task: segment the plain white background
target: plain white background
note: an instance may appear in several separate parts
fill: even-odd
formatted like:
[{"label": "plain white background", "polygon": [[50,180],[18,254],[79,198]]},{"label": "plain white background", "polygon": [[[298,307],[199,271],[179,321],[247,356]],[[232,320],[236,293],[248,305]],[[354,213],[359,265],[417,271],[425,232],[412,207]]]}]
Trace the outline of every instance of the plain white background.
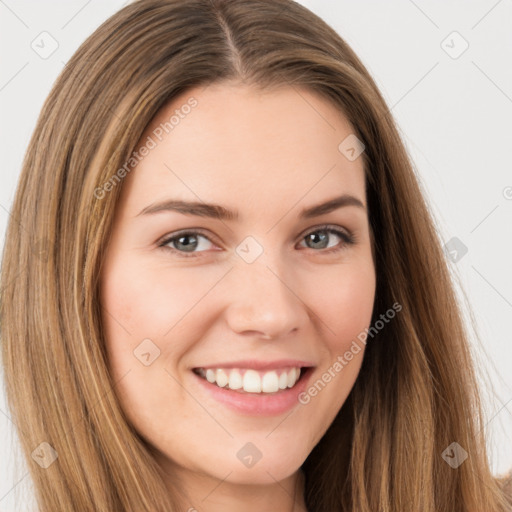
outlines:
[{"label": "plain white background", "polygon": [[[504,0],[431,2],[406,0],[354,2],[346,0],[300,0],[303,4],[325,19],[352,47],[372,74],[392,111],[415,165],[423,187],[441,229],[440,235],[444,244],[455,237],[467,248],[467,253],[453,262],[454,252],[446,254],[450,267],[459,278],[477,322],[482,345],[473,343],[476,363],[488,374],[496,394],[494,398],[484,391],[486,400],[486,433],[494,474],[502,474],[512,467],[512,338],[509,325],[512,317],[512,159],[510,154],[512,131],[512,3]],[[17,1],[0,0],[0,245],[1,249],[23,156],[42,104],[63,66],[85,38],[108,17],[128,2],[120,0]],[[14,461],[19,452],[17,437],[0,387],[0,512],[33,509],[30,480],[24,464],[17,472]],[[52,50],[53,39],[59,45],[51,55],[39,55],[32,47],[42,47],[41,38],[46,38],[45,51]]]}]

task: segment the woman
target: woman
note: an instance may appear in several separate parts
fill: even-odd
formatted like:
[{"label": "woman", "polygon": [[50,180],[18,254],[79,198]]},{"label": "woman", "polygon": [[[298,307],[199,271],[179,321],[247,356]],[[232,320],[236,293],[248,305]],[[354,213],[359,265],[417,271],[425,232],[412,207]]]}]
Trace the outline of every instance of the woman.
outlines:
[{"label": "woman", "polygon": [[370,75],[345,42],[317,16],[290,0],[190,0],[139,0],[111,17],[80,48],[66,66],[46,102],[27,153],[7,234],[2,268],[1,333],[8,399],[32,475],[40,511],[253,511],[512,511],[509,480],[493,478],[487,460],[480,402],[467,336],[435,228],[389,110]]}]

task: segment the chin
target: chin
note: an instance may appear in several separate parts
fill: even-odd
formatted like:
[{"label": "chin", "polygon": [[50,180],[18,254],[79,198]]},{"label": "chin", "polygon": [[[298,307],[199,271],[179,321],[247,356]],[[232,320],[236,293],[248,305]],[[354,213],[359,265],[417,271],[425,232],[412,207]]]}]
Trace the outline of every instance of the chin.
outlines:
[{"label": "chin", "polygon": [[265,465],[261,460],[251,468],[239,467],[226,468],[226,473],[219,478],[224,479],[226,474],[230,473],[226,480],[231,483],[245,485],[266,485],[276,483],[276,481],[281,481],[293,475],[300,467],[300,465],[284,465],[278,462],[267,462]]}]

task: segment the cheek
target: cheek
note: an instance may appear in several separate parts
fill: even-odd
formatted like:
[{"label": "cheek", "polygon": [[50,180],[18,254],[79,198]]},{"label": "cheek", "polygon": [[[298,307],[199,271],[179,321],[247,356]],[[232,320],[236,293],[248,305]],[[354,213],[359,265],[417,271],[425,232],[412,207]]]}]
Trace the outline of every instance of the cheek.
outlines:
[{"label": "cheek", "polygon": [[308,293],[309,302],[317,316],[318,321],[331,351],[344,351],[349,344],[370,324],[374,304],[376,280],[373,265],[365,260],[357,264],[340,265],[334,272],[332,268],[328,268],[316,274],[313,281],[305,283]]},{"label": "cheek", "polygon": [[304,283],[308,291],[309,303],[316,314],[317,331],[322,333],[322,345],[317,348],[323,354],[322,363],[316,370],[316,375],[299,400],[306,411],[315,411],[315,419],[310,420],[309,438],[312,446],[320,440],[342,406],[356,381],[363,361],[366,345],[357,338],[370,325],[373,309],[376,281],[373,264],[370,259],[361,258],[358,262],[338,266],[335,270],[331,267],[316,273],[314,281]]},{"label": "cheek", "polygon": [[[128,419],[141,435],[147,439],[148,426],[161,423],[169,409],[169,396],[173,393],[177,396],[179,389],[175,389],[172,379],[164,370],[168,368],[173,375],[175,365],[187,348],[187,338],[179,335],[182,324],[186,327],[186,321],[179,322],[191,307],[189,303],[196,300],[197,293],[187,292],[186,281],[182,273],[175,273],[171,283],[163,270],[134,264],[128,259],[112,258],[101,279],[101,309],[109,366],[115,384],[115,392]],[[174,343],[168,343],[171,336]]]},{"label": "cheek", "polygon": [[160,350],[164,349],[163,339],[176,334],[186,322],[187,315],[198,303],[215,281],[215,275],[205,280],[196,279],[192,286],[190,276],[186,269],[171,272],[161,265],[149,265],[138,261],[118,258],[114,260],[104,273],[102,279],[101,303],[107,337],[113,346],[119,346],[119,340],[123,340],[121,345],[126,346],[126,341],[134,347],[145,338],[160,340]]},{"label": "cheek", "polygon": [[[202,325],[199,303],[219,278],[216,274],[190,280],[193,269],[182,269],[171,272],[157,264],[149,265],[128,257],[112,256],[101,278],[101,307],[104,332],[110,370],[115,380],[123,379],[118,388],[120,393],[135,402],[142,403],[149,401],[146,394],[148,390],[154,391],[162,387],[164,369],[174,372],[183,355],[190,349],[195,339],[200,338]],[[144,359],[151,362],[147,367],[144,363]],[[152,399],[156,399],[158,393],[152,394]]]}]

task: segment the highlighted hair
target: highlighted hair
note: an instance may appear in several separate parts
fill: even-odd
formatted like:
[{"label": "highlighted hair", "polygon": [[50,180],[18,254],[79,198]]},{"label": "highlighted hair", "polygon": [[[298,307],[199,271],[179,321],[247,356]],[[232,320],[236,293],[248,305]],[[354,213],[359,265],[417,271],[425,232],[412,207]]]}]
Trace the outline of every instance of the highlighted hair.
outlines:
[{"label": "highlighted hair", "polygon": [[[510,483],[492,476],[487,458],[481,405],[470,344],[434,222],[389,109],[366,68],[337,33],[309,10],[290,0],[139,0],[120,10],[94,32],[67,63],[45,103],[26,154],[6,236],[1,277],[0,323],[3,362],[8,402],[31,475],[40,512],[177,511],[181,490],[167,488],[149,447],[128,422],[115,395],[115,385],[108,371],[97,283],[122,181],[100,199],[97,191],[125,165],[149,122],[165,103],[189,88],[228,80],[270,90],[275,87],[306,88],[326,99],[348,119],[363,142],[367,197],[377,275],[374,321],[396,301],[402,306],[401,312],[369,341],[359,376],[350,394],[331,426],[304,463],[306,503],[310,512],[439,512],[500,512],[512,510]],[[443,460],[441,453],[455,440],[470,456],[455,470]],[[58,459],[44,470],[30,455],[44,441],[58,453]]]}]

